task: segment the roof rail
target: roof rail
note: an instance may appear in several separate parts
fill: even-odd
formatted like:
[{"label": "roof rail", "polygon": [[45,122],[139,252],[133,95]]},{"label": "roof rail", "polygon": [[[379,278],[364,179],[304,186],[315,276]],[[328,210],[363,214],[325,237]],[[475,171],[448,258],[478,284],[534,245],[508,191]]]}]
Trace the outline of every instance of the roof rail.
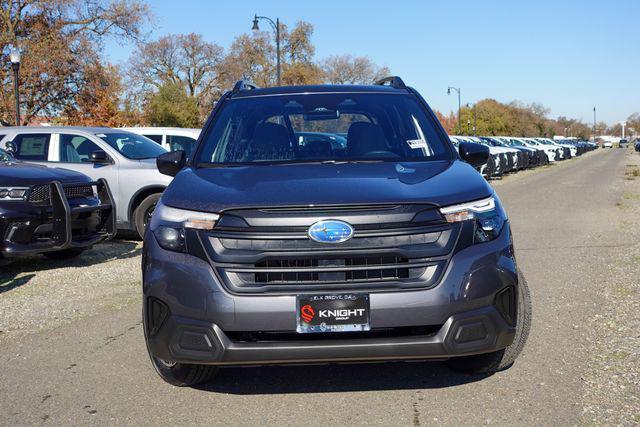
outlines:
[{"label": "roof rail", "polygon": [[237,93],[242,90],[252,90],[257,88],[258,87],[250,83],[246,82],[242,80],[239,80],[234,86],[232,90],[232,93]]},{"label": "roof rail", "polygon": [[390,76],[383,78],[376,81],[372,84],[382,86],[387,85],[397,89],[406,89],[407,87],[404,82],[400,77],[396,76]]}]

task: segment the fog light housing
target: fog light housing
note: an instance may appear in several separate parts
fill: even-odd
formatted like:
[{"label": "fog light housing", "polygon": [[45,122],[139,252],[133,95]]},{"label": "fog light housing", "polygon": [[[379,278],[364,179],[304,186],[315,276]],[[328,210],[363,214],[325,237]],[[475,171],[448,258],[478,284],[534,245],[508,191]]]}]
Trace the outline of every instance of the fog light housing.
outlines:
[{"label": "fog light housing", "polygon": [[179,251],[184,248],[184,230],[182,229],[173,228],[168,226],[159,226],[154,232],[155,235],[158,242],[161,247],[168,250]]}]

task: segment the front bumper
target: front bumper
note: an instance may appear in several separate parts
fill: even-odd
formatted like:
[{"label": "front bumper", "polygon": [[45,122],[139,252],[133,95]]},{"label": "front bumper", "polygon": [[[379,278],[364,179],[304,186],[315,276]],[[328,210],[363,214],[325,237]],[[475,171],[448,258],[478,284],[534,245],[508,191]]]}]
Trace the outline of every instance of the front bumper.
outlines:
[{"label": "front bumper", "polygon": [[[165,251],[159,247],[152,233],[146,235],[143,256],[143,279],[145,336],[150,354],[159,358],[178,362],[223,365],[249,365],[377,360],[438,359],[496,351],[510,345],[515,335],[514,315],[506,316],[496,302],[497,296],[508,290],[517,296],[518,281],[509,230],[507,226],[496,240],[468,247],[452,256],[440,281],[433,288],[370,292],[370,317],[371,333],[346,333],[316,336],[296,333],[296,295],[243,295],[231,293],[223,286],[209,263],[193,256]],[[418,328],[416,333],[394,333],[394,331]],[[387,337],[376,332],[391,331]],[[342,293],[335,291],[319,293]]]},{"label": "front bumper", "polygon": [[[70,204],[61,183],[55,180],[49,184],[49,202],[45,205],[34,205],[27,202],[12,202],[11,210],[2,210],[0,217],[3,225],[0,229],[0,253],[7,257],[77,248],[85,248],[112,238],[116,234],[115,207],[111,193],[107,183],[103,178],[85,185],[96,185],[99,204]],[[99,213],[99,218],[94,217],[94,213]],[[41,233],[47,237],[40,237]]]},{"label": "front bumper", "polygon": [[435,334],[378,338],[359,337],[354,339],[346,336],[317,339],[303,339],[313,337],[301,336],[299,340],[265,341],[241,341],[221,329],[218,325],[177,316],[169,316],[159,333],[148,340],[148,347],[153,355],[162,359],[190,363],[225,365],[250,365],[311,363],[352,361],[422,359],[446,359],[452,357],[493,351],[508,346],[514,339],[515,331],[493,307],[485,307],[451,316]]}]

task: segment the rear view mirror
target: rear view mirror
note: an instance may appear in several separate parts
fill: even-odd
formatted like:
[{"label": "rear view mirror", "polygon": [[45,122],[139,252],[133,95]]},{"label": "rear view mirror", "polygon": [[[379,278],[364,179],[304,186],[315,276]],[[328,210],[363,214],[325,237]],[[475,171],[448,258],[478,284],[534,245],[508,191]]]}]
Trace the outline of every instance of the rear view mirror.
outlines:
[{"label": "rear view mirror", "polygon": [[157,167],[160,173],[170,176],[176,176],[185,165],[186,163],[186,156],[185,152],[181,150],[164,153],[157,157],[156,161]]},{"label": "rear view mirror", "polygon": [[106,152],[102,150],[97,150],[90,153],[90,161],[94,163],[102,164],[111,162],[110,158]]},{"label": "rear view mirror", "polygon": [[471,165],[476,168],[480,167],[487,163],[490,153],[488,147],[482,144],[462,142],[459,145],[459,152],[460,156],[463,160]]},{"label": "rear view mirror", "polygon": [[314,110],[306,112],[304,115],[304,120],[309,121],[334,120],[339,118],[340,114],[338,110],[330,110],[323,107],[319,107]]}]

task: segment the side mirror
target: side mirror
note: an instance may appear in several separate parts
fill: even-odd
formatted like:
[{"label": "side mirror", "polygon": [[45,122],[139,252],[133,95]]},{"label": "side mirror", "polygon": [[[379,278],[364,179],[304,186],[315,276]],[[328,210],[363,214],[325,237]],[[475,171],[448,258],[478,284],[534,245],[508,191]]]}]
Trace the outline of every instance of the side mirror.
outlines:
[{"label": "side mirror", "polygon": [[10,153],[14,155],[16,154],[17,148],[16,144],[12,141],[7,141],[5,144],[5,150]]},{"label": "side mirror", "polygon": [[476,168],[480,167],[487,163],[489,158],[490,153],[488,147],[482,144],[462,142],[459,145],[459,152],[461,159]]},{"label": "side mirror", "polygon": [[110,163],[111,159],[110,158],[106,152],[102,150],[97,150],[90,153],[90,161],[94,163],[101,164]]},{"label": "side mirror", "polygon": [[176,176],[184,167],[186,163],[186,156],[185,152],[181,150],[176,151],[168,152],[161,155],[157,157],[156,161],[157,167],[160,173],[170,176]]}]

